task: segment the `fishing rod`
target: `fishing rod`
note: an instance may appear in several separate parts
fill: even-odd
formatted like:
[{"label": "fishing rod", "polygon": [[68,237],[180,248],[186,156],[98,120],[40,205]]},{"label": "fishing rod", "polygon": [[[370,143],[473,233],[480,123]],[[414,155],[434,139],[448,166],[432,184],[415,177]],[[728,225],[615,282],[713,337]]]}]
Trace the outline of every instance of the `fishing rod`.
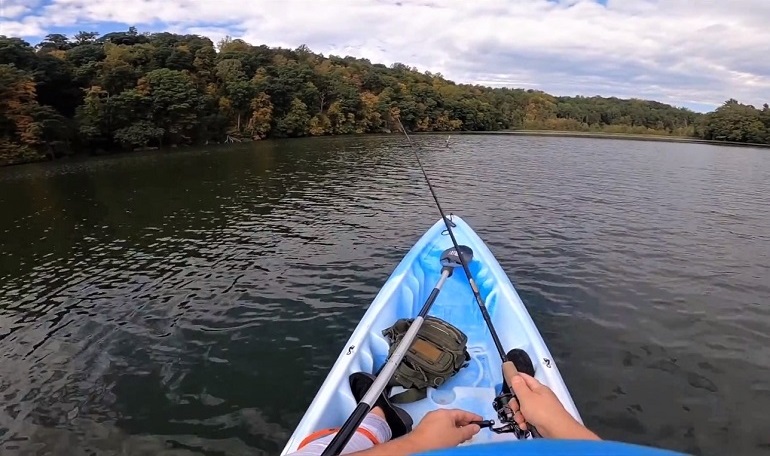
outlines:
[{"label": "fishing rod", "polygon": [[471,248],[465,247],[464,249],[450,248],[441,253],[440,261],[442,266],[440,279],[435,286],[416,317],[392,354],[387,361],[374,381],[356,407],[332,440],[323,451],[321,456],[336,456],[340,454],[384,390],[415,339],[429,311],[439,294],[444,283],[452,274],[454,269],[464,264],[471,259],[473,254]]},{"label": "fishing rod", "polygon": [[[460,261],[478,306],[491,335],[502,362],[503,382],[503,388],[502,395],[495,400],[495,408],[502,420],[506,418],[511,420],[511,430],[520,438],[524,438],[530,431],[533,437],[542,437],[533,425],[527,424],[529,432],[521,429],[513,420],[513,414],[508,406],[508,398],[513,399],[515,395],[509,382],[518,372],[513,362],[507,359],[506,353],[499,338],[472,274],[464,258],[460,256]],[[410,147],[414,153],[416,160],[423,175],[455,249],[460,250],[460,246],[452,230],[453,223],[448,219],[443,210],[433,187],[417,151],[420,147],[415,145],[405,129],[399,118],[397,118],[398,124],[406,137]]]}]

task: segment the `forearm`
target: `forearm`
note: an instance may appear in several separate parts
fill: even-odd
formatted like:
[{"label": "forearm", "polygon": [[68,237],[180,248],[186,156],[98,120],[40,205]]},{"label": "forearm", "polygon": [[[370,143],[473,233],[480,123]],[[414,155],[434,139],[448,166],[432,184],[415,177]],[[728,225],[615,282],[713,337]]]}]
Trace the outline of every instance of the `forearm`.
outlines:
[{"label": "forearm", "polygon": [[582,424],[575,420],[571,415],[548,426],[537,426],[545,438],[559,439],[582,440],[601,440],[601,438]]}]

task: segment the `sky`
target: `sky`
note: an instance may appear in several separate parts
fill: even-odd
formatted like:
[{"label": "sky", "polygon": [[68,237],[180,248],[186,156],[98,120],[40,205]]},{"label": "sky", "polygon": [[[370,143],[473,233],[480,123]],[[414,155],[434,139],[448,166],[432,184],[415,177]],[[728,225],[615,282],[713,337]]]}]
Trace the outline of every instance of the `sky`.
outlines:
[{"label": "sky", "polygon": [[652,99],[701,111],[711,110],[730,98],[758,106],[770,101],[770,0],[118,0],[0,0],[0,35],[18,36],[35,45],[48,33],[73,34],[80,30],[101,32],[122,31],[133,25],[141,32],[166,31],[204,35],[216,42],[227,35],[255,44],[295,48],[303,44],[324,55],[355,56],[386,64],[399,62],[461,82],[541,90],[557,95],[611,96]]}]

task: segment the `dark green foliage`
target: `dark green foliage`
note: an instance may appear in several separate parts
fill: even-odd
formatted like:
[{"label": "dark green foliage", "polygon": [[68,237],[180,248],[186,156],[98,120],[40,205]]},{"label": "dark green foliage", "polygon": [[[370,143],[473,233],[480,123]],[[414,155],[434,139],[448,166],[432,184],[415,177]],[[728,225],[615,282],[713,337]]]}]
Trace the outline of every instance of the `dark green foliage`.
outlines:
[{"label": "dark green foliage", "polygon": [[723,141],[728,141],[761,144],[770,142],[770,110],[766,103],[763,110],[756,109],[752,106],[741,104],[731,98],[715,111],[704,116],[698,130],[699,135],[705,139]]},{"label": "dark green foliage", "polygon": [[653,101],[595,97],[555,97],[539,91],[457,84],[438,74],[424,73],[399,62],[388,67],[359,58],[317,55],[304,45],[294,50],[251,45],[241,40],[227,37],[215,46],[207,37],[166,33],[140,33],[134,28],[104,35],[82,30],[72,38],[52,33],[34,48],[21,39],[0,36],[0,148],[0,165],[61,156],[72,150],[105,151],[151,146],[221,142],[230,136],[245,139],[396,131],[399,117],[407,129],[420,132],[472,130],[538,129],[697,136],[705,139],[759,143],[770,143],[770,108],[759,110],[731,100],[708,116]]},{"label": "dark green foliage", "polygon": [[43,55],[38,58],[33,75],[36,82],[37,100],[39,104],[51,106],[62,115],[69,117],[73,116],[76,108],[82,101],[82,91],[76,82],[72,65],[68,61],[49,55]]},{"label": "dark green foliage", "polygon": [[146,146],[152,141],[160,141],[165,132],[163,128],[156,127],[153,123],[145,120],[139,120],[126,127],[116,130],[114,136],[116,140],[126,147],[142,147]]},{"label": "dark green foliage", "polygon": [[0,64],[13,65],[18,69],[27,70],[33,68],[36,62],[36,57],[34,49],[25,41],[18,38],[8,37],[0,35]]}]

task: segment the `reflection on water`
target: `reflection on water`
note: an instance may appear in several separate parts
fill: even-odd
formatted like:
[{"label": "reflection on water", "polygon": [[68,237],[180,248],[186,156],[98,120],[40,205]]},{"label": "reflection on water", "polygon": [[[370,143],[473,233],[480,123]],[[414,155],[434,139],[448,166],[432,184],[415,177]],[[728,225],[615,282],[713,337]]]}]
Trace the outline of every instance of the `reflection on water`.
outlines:
[{"label": "reflection on water", "polygon": [[[353,137],[269,142],[168,153],[151,153],[0,169],[0,353],[0,447],[3,453],[194,454],[274,454],[280,451],[369,302],[405,252],[438,217],[409,149],[397,137]],[[768,272],[770,268],[770,156],[765,151],[694,145],[561,138],[461,136],[446,150],[440,137],[424,136],[425,163],[446,209],[462,215],[488,243],[518,288],[552,352],[587,424],[605,437],[703,454],[751,454],[769,450],[770,364],[770,322]]]}]

